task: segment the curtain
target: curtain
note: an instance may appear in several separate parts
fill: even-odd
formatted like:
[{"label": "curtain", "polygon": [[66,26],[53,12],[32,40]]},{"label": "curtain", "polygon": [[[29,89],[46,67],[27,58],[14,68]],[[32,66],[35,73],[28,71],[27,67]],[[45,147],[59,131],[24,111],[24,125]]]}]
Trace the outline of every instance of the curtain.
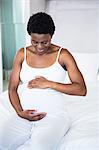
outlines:
[{"label": "curtain", "polygon": [[1,10],[1,23],[1,38],[2,46],[3,62],[3,69],[8,70],[10,70],[12,68],[13,60],[15,54],[18,49],[24,46],[26,42],[25,29],[25,22],[23,16],[24,18],[24,0],[0,0]]}]

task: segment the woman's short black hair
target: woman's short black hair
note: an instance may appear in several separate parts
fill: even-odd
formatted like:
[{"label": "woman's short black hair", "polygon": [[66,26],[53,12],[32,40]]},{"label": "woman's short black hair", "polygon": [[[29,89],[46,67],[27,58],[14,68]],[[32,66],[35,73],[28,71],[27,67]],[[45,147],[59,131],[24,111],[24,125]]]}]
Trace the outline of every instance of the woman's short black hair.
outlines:
[{"label": "woman's short black hair", "polygon": [[52,37],[53,33],[54,35],[55,27],[52,17],[44,12],[39,12],[37,13],[32,15],[29,19],[27,26],[27,30],[29,35],[31,35],[31,33],[46,34],[50,34]]}]

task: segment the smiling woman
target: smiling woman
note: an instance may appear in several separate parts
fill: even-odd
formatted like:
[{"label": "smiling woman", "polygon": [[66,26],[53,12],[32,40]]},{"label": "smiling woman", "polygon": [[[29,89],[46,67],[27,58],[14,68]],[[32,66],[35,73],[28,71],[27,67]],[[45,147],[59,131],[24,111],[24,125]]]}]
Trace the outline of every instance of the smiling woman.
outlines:
[{"label": "smiling woman", "polygon": [[51,36],[48,34],[40,34],[40,35],[36,33],[32,33],[31,36],[31,41],[32,45],[36,48],[38,53],[43,54],[43,51],[45,54],[45,48],[47,53],[48,52],[48,48],[51,43]]},{"label": "smiling woman", "polygon": [[[14,60],[12,71],[9,84],[9,98],[12,105],[16,113],[15,115],[11,115],[8,119],[6,123],[3,127],[1,135],[2,139],[0,142],[0,146],[4,149],[15,150],[32,150],[33,148],[36,150],[56,150],[61,140],[64,136],[68,130],[70,126],[70,122],[69,117],[65,108],[65,100],[63,94],[85,96],[86,94],[86,86],[82,75],[73,57],[69,51],[57,45],[54,45],[51,41],[53,35],[55,30],[55,26],[53,20],[50,15],[43,12],[38,12],[30,17],[29,22],[28,20],[27,30],[31,38],[31,44],[27,47],[21,48],[17,53]],[[70,78],[71,83],[66,84],[65,80],[66,72],[67,71]],[[18,94],[18,89],[20,81],[22,82],[22,92]],[[8,125],[6,128],[6,124]]]}]

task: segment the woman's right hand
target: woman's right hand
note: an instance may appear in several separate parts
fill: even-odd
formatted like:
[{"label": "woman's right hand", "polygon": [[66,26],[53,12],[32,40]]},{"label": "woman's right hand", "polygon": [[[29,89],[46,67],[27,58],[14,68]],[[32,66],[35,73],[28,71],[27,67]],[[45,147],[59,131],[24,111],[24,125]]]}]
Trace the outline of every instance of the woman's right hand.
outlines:
[{"label": "woman's right hand", "polygon": [[46,115],[46,113],[44,112],[38,112],[35,110],[24,110],[19,113],[18,114],[19,116],[30,121],[37,121],[43,119]]}]

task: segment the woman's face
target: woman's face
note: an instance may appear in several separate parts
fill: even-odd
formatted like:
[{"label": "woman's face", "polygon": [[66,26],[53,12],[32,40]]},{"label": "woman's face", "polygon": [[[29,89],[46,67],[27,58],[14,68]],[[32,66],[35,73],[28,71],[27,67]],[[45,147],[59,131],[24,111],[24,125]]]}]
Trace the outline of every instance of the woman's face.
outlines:
[{"label": "woman's face", "polygon": [[51,35],[49,34],[42,34],[32,33],[31,36],[31,41],[32,45],[35,49],[36,53],[41,54],[43,54],[47,52],[51,44]]}]

